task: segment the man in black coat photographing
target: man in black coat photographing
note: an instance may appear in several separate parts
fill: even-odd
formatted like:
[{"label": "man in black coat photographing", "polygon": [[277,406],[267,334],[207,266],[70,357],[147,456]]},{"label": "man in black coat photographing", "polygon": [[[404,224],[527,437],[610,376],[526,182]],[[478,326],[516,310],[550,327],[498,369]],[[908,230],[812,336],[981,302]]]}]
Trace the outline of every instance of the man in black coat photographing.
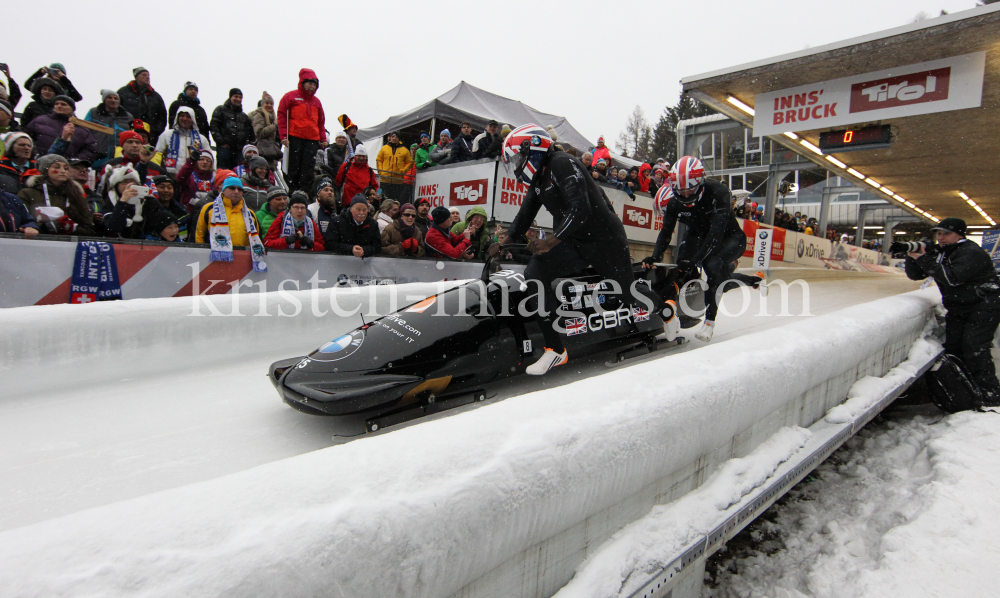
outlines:
[{"label": "man in black coat photographing", "polygon": [[957,218],[944,218],[934,229],[937,245],[933,245],[927,240],[917,243],[894,243],[890,249],[893,253],[907,251],[904,267],[907,276],[913,280],[934,279],[942,295],[942,302],[947,311],[945,353],[959,358],[964,364],[970,378],[981,390],[983,403],[977,407],[1000,406],[1000,388],[990,350],[1000,321],[1000,284],[991,256],[978,245],[966,239],[967,229],[965,221]]}]

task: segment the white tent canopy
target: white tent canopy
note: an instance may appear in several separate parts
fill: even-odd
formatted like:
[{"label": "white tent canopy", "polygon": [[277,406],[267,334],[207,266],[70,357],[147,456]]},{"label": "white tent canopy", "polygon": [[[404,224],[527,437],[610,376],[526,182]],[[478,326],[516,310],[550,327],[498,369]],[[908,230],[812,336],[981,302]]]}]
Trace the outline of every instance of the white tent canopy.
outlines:
[{"label": "white tent canopy", "polygon": [[[483,130],[489,120],[493,120],[516,127],[530,122],[545,127],[551,124],[558,135],[558,143],[568,145],[582,153],[596,145],[596,140],[589,140],[573,127],[565,117],[541,112],[519,101],[506,98],[489,92],[462,81],[449,91],[413,109],[391,117],[376,126],[359,130],[357,137],[364,142],[370,153],[380,148],[386,135],[392,131],[398,131],[424,123],[428,123],[425,129],[435,137],[443,127],[439,123],[433,132],[429,123],[433,119],[455,123],[469,121],[475,129]],[[628,165],[639,164],[639,162],[612,154],[615,160]]]}]

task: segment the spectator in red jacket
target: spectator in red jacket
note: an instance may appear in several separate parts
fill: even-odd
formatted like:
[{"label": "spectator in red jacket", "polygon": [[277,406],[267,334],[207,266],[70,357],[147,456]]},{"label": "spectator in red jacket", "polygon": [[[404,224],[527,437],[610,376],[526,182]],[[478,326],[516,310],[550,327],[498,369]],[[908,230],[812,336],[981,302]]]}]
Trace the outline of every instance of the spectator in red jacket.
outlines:
[{"label": "spectator in red jacket", "polygon": [[379,181],[374,171],[368,164],[368,158],[366,148],[359,144],[355,150],[355,154],[352,159],[343,163],[337,174],[334,182],[337,187],[343,187],[342,196],[342,206],[347,207],[354,196],[361,193],[365,188],[370,187],[376,190],[379,188]]},{"label": "spectator in red jacket", "polygon": [[282,97],[277,110],[277,122],[278,134],[283,145],[289,149],[289,163],[288,182],[293,190],[306,190],[313,180],[314,159],[318,150],[327,146],[325,134],[325,116],[321,102],[315,95],[318,85],[318,78],[313,70],[306,68],[299,70],[299,83],[296,90],[288,92]]},{"label": "spectator in red jacket", "polygon": [[277,215],[270,226],[264,241],[266,247],[277,249],[299,249],[318,252],[325,250],[323,237],[317,224],[307,213],[307,200],[302,194],[293,194],[287,210]]},{"label": "spectator in red jacket", "polygon": [[607,164],[611,165],[612,161],[609,148],[605,144],[604,138],[602,135],[598,140],[597,145],[592,154],[592,160],[595,164],[599,159],[604,159]]},{"label": "spectator in red jacket", "polygon": [[431,213],[433,223],[428,230],[425,240],[427,255],[432,257],[443,256],[453,259],[471,259],[474,255],[470,239],[471,232],[468,228],[464,234],[452,234],[450,230],[452,219],[451,213],[447,208],[438,206]]}]

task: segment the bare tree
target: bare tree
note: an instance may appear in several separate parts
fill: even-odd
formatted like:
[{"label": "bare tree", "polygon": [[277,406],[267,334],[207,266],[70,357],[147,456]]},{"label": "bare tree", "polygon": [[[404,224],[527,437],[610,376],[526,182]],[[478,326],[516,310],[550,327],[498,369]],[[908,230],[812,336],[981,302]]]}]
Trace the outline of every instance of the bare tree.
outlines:
[{"label": "bare tree", "polygon": [[618,139],[615,143],[616,150],[624,156],[640,160],[648,160],[650,152],[650,147],[652,140],[652,128],[645,118],[642,108],[637,104],[632,113],[628,118],[625,130],[619,133]]}]

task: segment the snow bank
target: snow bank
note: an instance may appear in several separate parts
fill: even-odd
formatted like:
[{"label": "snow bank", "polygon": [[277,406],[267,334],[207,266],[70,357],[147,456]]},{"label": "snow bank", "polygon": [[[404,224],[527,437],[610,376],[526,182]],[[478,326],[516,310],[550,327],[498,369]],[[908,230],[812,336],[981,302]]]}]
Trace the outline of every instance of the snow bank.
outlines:
[{"label": "snow bank", "polygon": [[[38,384],[37,372],[60,373],[45,380],[46,389],[60,384],[76,388],[98,377],[119,374],[134,378],[163,371],[165,362],[176,368],[208,368],[218,363],[271,352],[278,357],[295,357],[288,352],[302,351],[303,345],[311,349],[360,324],[362,315],[391,313],[390,298],[395,295],[397,306],[416,301],[460,283],[448,282],[254,293],[132,300],[73,305],[68,304],[0,309],[0,370],[8,397],[35,390]],[[115,368],[94,367],[99,361],[102,365],[116,364]]]},{"label": "snow bank", "polygon": [[86,511],[0,534],[0,586],[8,596],[216,596],[220,595],[291,596],[448,596],[528,548],[612,506],[733,439],[734,435],[822,382],[858,367],[859,360],[882,350],[887,341],[918,333],[939,294],[925,291],[888,298],[625,369],[558,388],[524,395],[457,415],[254,468],[245,472]]},{"label": "snow bank", "polygon": [[[579,566],[573,580],[557,594],[555,598],[614,598],[631,595],[700,537],[710,534],[720,522],[735,512],[723,513],[773,476],[778,479],[778,467],[802,447],[815,450],[837,431],[824,424],[852,424],[897,388],[912,381],[929,362],[942,351],[941,344],[924,336],[913,344],[906,360],[881,377],[865,376],[853,384],[844,403],[831,409],[819,426],[817,441],[806,447],[811,438],[812,430],[784,428],[760,445],[750,456],[726,462],[704,486],[674,502],[653,508],[649,514],[619,532]],[[752,476],[741,478],[732,476],[732,470],[754,472]],[[934,320],[929,320],[923,331],[927,334],[934,330]]]},{"label": "snow bank", "polygon": [[769,545],[782,549],[736,555],[720,565],[712,595],[718,598],[753,596],[847,598],[899,596],[957,596],[973,598],[996,596],[996,572],[1000,557],[1000,443],[1000,416],[965,412],[944,417],[933,407],[892,411],[884,420],[865,429],[813,473],[813,480],[796,488],[770,521],[759,526]]}]

